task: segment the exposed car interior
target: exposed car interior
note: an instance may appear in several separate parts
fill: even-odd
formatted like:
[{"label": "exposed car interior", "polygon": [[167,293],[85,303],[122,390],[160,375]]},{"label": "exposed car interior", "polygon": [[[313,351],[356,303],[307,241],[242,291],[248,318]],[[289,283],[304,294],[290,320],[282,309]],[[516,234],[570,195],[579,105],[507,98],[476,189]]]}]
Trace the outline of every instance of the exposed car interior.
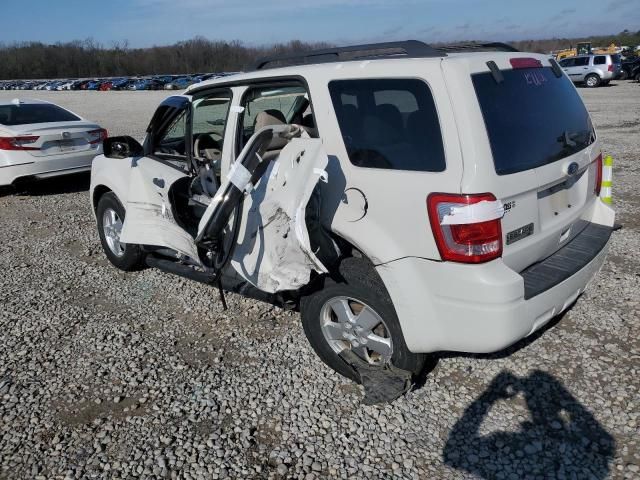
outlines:
[{"label": "exposed car interior", "polygon": [[[199,222],[214,196],[224,181],[221,177],[221,163],[226,124],[231,103],[231,91],[210,93],[192,102],[191,121],[187,123],[187,110],[174,118],[159,136],[153,147],[154,155],[168,163],[189,172],[189,176],[173,184],[170,191],[170,196],[175,218],[186,231],[195,236]],[[252,183],[257,183],[272,161],[276,160],[279,154],[292,138],[300,136],[303,132],[310,137],[318,137],[308,93],[304,87],[295,84],[284,86],[255,87],[246,94],[243,101],[244,110],[240,119],[237,140],[236,159],[240,154],[242,149],[256,133],[268,127],[292,127],[281,131],[288,133],[273,135],[263,148],[262,161],[252,177]],[[186,149],[191,138],[191,160]]]}]

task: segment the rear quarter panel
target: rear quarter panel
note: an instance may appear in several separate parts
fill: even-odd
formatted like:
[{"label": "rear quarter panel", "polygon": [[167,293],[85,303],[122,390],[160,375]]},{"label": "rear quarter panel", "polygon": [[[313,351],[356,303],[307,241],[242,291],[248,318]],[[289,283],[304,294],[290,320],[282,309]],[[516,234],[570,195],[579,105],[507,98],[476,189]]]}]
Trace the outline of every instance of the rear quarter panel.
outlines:
[{"label": "rear quarter panel", "polygon": [[[412,256],[440,260],[439,254],[429,225],[426,203],[427,196],[433,192],[459,192],[462,173],[462,163],[456,124],[440,67],[441,59],[409,59],[403,60],[351,62],[336,65],[333,69],[323,68],[318,70],[318,74],[307,77],[319,131],[329,158],[328,183],[322,184],[323,202],[323,222],[336,234],[352,243],[376,264],[380,264],[404,257]],[[344,79],[362,79],[366,78],[408,78],[425,80],[425,87],[430,89],[434,98],[442,132],[446,162],[446,170],[442,172],[419,172],[357,167],[350,162],[338,124],[328,87],[329,81]],[[345,191],[360,191],[366,199],[366,214],[361,219],[345,199]]]}]

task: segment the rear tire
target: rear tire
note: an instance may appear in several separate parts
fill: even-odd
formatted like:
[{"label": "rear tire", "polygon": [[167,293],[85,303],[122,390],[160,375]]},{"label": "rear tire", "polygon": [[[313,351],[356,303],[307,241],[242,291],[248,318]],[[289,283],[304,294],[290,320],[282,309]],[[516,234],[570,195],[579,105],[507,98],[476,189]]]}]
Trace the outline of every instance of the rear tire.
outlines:
[{"label": "rear tire", "polygon": [[596,74],[590,74],[585,77],[585,85],[589,88],[595,88],[599,87],[602,81],[601,81],[600,77]]},{"label": "rear tire", "polygon": [[121,203],[113,192],[108,192],[100,197],[96,210],[97,226],[100,239],[105,254],[111,263],[120,270],[127,271],[131,271],[139,269],[144,258],[144,254],[139,245],[121,243],[119,240],[120,234],[125,217],[125,210]]},{"label": "rear tire", "polygon": [[[304,331],[311,345],[321,360],[338,373],[360,384],[360,377],[352,365],[347,363],[338,353],[343,349],[350,349],[363,360],[370,364],[382,368],[387,362],[398,368],[409,371],[414,378],[419,375],[424,367],[428,355],[410,352],[406,345],[394,307],[383,283],[371,264],[367,260],[356,258],[347,258],[340,263],[339,271],[344,280],[337,282],[330,279],[325,280],[324,288],[302,299],[301,304],[301,314]],[[357,319],[350,324],[335,312],[341,308],[349,308],[347,317],[361,319],[359,324]],[[343,339],[340,334],[348,336]]]}]

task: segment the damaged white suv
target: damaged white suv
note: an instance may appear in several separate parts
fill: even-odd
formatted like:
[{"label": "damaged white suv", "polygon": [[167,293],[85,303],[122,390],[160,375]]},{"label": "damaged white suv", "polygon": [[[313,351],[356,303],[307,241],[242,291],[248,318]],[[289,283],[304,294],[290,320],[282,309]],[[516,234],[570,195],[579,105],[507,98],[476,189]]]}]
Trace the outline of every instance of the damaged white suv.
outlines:
[{"label": "damaged white suv", "polygon": [[542,55],[520,53],[505,44],[480,44],[435,48],[415,41],[330,49],[293,57],[265,59],[253,72],[200,83],[162,102],[151,120],[143,146],[128,136],[105,140],[104,154],[93,161],[91,195],[100,238],[108,259],[119,269],[132,270],[144,264],[272,303],[300,309],[305,333],[321,359],[338,372],[357,381],[400,377],[405,388],[424,365],[427,354],[437,351],[489,352],[500,350],[537,330],[576,301],[603,263],[614,220],[614,211],[598,199],[601,174],[601,148],[589,116],[575,88],[556,62]]}]

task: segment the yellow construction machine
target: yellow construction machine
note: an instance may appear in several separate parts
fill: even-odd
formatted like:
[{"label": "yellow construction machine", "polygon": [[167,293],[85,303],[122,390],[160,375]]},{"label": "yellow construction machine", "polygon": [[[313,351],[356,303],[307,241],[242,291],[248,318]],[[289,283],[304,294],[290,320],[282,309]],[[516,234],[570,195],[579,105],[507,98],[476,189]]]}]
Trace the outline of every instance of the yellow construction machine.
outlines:
[{"label": "yellow construction machine", "polygon": [[583,55],[592,53],[592,49],[591,42],[579,42],[576,46],[571,48],[558,51],[554,53],[554,57],[558,60],[579,55]]}]

